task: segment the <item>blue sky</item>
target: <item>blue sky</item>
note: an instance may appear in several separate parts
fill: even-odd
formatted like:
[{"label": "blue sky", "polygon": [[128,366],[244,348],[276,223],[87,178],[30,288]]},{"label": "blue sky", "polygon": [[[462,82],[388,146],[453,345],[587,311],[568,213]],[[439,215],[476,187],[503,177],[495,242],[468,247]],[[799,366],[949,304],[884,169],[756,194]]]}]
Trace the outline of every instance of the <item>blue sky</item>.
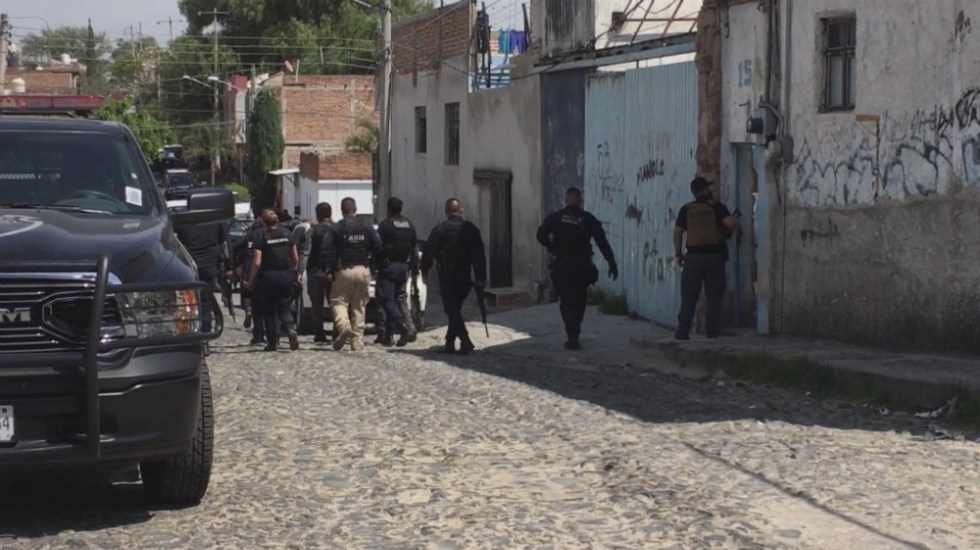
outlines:
[{"label": "blue sky", "polygon": [[143,35],[153,36],[162,43],[166,43],[169,33],[168,17],[174,19],[174,35],[179,36],[185,25],[178,8],[176,0],[3,0],[0,4],[0,10],[10,15],[14,40],[48,26],[52,28],[65,25],[85,26],[90,17],[95,30],[104,32],[112,39],[128,36],[130,25],[137,34],[141,23]]}]

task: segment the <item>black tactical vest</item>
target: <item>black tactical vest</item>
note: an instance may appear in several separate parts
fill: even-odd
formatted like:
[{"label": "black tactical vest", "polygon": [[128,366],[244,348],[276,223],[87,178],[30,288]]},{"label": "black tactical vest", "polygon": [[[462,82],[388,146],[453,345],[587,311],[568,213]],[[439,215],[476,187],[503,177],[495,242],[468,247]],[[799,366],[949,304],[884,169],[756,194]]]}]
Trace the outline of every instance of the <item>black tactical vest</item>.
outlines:
[{"label": "black tactical vest", "polygon": [[262,260],[261,267],[261,271],[277,271],[290,269],[290,252],[293,245],[292,235],[290,231],[280,226],[271,231],[266,230],[261,243]]},{"label": "black tactical vest", "polygon": [[463,234],[464,232],[464,220],[452,219],[443,222],[441,233],[436,256],[440,267],[445,268],[465,268],[469,266],[468,250],[466,250]]},{"label": "black tactical vest", "polygon": [[323,240],[327,233],[331,231],[332,227],[332,223],[318,223],[310,230],[309,237],[311,239],[311,244],[309,261],[307,266],[308,270],[318,270],[325,271],[325,266],[320,265],[321,260],[320,255]]},{"label": "black tactical vest", "polygon": [[394,237],[384,244],[384,250],[386,259],[391,262],[408,262],[415,250],[414,245],[414,239],[415,233],[409,220],[399,217],[390,220],[394,229]]},{"label": "black tactical vest", "polygon": [[362,266],[369,266],[370,260],[371,238],[369,228],[365,222],[356,219],[352,220],[346,219],[339,223],[341,240],[339,247],[341,267]]}]

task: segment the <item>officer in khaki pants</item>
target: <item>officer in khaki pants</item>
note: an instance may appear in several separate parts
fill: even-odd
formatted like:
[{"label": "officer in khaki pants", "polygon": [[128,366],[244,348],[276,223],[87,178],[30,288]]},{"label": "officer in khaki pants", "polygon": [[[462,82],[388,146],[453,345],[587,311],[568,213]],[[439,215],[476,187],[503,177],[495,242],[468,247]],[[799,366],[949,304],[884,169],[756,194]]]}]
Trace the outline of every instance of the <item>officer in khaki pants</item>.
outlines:
[{"label": "officer in khaki pants", "polygon": [[356,217],[356,201],[348,196],[341,203],[342,220],[331,228],[324,237],[320,248],[321,264],[332,281],[330,300],[336,337],[333,343],[334,350],[341,350],[349,342],[353,351],[361,351],[364,347],[363,339],[365,316],[364,309],[369,297],[372,260],[380,255],[382,244],[378,234],[369,222]]}]

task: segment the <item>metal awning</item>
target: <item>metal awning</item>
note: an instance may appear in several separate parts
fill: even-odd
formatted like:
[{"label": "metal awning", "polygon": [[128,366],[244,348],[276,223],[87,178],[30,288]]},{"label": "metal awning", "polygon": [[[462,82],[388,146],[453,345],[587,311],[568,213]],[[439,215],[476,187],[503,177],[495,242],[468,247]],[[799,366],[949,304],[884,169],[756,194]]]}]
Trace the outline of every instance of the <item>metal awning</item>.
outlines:
[{"label": "metal awning", "polygon": [[297,168],[287,168],[283,169],[274,170],[269,172],[270,175],[279,176],[294,174],[297,174],[301,171]]}]

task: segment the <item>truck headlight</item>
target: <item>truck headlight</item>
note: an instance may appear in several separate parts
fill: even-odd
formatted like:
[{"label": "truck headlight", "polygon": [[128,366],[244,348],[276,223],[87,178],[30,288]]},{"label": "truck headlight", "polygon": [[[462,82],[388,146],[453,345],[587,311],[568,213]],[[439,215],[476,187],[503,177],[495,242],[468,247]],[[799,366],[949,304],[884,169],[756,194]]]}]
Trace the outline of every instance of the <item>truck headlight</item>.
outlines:
[{"label": "truck headlight", "polygon": [[138,338],[192,334],[201,331],[201,306],[199,290],[178,290],[176,291],[161,291],[124,293],[117,295],[122,315],[127,328],[133,327]]}]

